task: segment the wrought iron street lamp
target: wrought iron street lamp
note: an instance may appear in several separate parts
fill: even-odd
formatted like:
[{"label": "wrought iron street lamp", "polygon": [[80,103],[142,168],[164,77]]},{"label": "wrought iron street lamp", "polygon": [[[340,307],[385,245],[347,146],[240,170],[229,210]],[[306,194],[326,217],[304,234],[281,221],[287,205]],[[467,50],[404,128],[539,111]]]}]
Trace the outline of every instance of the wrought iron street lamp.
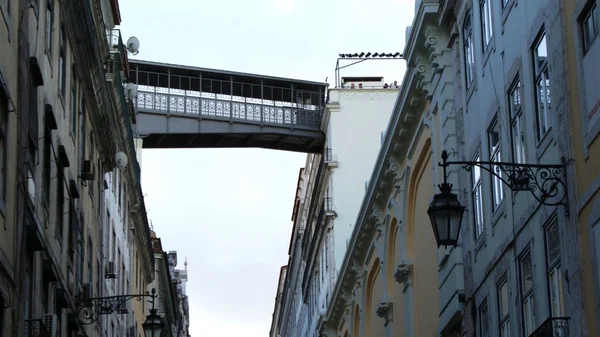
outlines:
[{"label": "wrought iron street lamp", "polygon": [[461,205],[456,194],[451,192],[452,185],[447,182],[447,167],[451,165],[461,165],[463,169],[470,172],[475,166],[489,172],[513,191],[530,191],[534,198],[542,204],[549,206],[555,206],[562,205],[568,215],[566,175],[566,163],[563,157],[560,164],[551,165],[537,164],[524,164],[501,162],[462,161],[448,161],[448,154],[445,149],[442,153],[442,163],[437,164],[443,168],[443,183],[439,185],[440,193],[436,194],[430,204],[427,212],[429,216],[438,246],[457,246],[465,206]]},{"label": "wrought iron street lamp", "polygon": [[82,295],[77,298],[78,312],[78,318],[80,323],[84,325],[88,325],[97,321],[101,315],[106,315],[111,314],[118,310],[123,314],[127,311],[121,311],[124,307],[125,303],[132,299],[136,299],[139,301],[145,298],[149,298],[148,302],[151,304],[150,314],[142,325],[145,331],[147,337],[159,337],[164,326],[163,320],[157,313],[157,309],[155,308],[156,290],[153,288],[150,293],[130,295],[126,295],[103,297],[90,298],[87,294],[89,293],[89,289],[84,287],[84,291]]},{"label": "wrought iron street lamp", "polygon": [[145,337],[160,337],[164,324],[162,318],[157,314],[157,310],[153,307],[150,311],[150,315],[148,315],[146,321],[142,325],[145,332]]}]

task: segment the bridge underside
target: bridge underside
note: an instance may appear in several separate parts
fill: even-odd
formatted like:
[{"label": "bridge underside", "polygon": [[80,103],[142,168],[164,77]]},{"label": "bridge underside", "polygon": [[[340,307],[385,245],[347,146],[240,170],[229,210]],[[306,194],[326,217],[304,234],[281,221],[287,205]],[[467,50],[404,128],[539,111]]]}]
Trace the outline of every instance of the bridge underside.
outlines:
[{"label": "bridge underside", "polygon": [[143,138],[143,148],[247,148],[252,147],[308,153],[320,153],[324,150],[325,136],[321,130],[294,129],[266,124],[262,125],[247,122],[222,120],[218,118],[201,118],[183,114],[172,114],[168,116],[160,113],[143,112],[137,114],[136,133]]}]

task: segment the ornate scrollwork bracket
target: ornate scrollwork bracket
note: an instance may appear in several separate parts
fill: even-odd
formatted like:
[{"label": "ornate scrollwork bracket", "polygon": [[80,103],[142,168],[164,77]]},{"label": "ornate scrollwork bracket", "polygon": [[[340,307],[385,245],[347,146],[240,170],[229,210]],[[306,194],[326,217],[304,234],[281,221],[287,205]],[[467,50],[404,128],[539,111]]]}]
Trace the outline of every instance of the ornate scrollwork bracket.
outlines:
[{"label": "ornate scrollwork bracket", "polygon": [[[101,315],[108,315],[123,309],[125,303],[133,299],[140,301],[144,298],[149,298],[149,301],[154,308],[154,301],[157,297],[155,289],[152,289],[151,293],[126,295],[102,297],[88,298],[85,296],[79,296],[77,299],[77,304],[78,318],[81,324],[88,325],[97,321]],[[127,313],[124,310],[122,313]]]},{"label": "ornate scrollwork bracket", "polygon": [[466,171],[471,172],[475,166],[490,173],[501,181],[513,191],[529,191],[539,203],[549,206],[556,206],[563,205],[566,215],[570,214],[567,201],[568,191],[566,177],[566,161],[563,157],[560,164],[524,164],[504,162],[462,161],[447,161],[448,154],[445,149],[442,153],[442,163],[438,163],[438,166],[445,168],[451,165],[460,165]]},{"label": "ornate scrollwork bracket", "polygon": [[384,326],[387,326],[393,319],[393,303],[389,302],[383,302],[381,303],[380,303],[376,311],[377,315],[381,318],[385,320]]}]

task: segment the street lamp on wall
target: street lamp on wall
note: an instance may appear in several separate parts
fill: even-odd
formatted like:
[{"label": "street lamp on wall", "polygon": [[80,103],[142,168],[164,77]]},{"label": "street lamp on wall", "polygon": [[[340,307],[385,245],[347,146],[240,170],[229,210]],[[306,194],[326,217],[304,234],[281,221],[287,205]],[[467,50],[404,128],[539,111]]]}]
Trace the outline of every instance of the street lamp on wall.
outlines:
[{"label": "street lamp on wall", "polygon": [[129,300],[136,299],[140,301],[145,298],[149,298],[148,302],[151,304],[150,315],[147,316],[146,320],[142,325],[145,331],[146,337],[159,337],[164,326],[163,320],[157,313],[155,306],[155,300],[157,297],[154,287],[150,293],[142,294],[126,295],[91,298],[85,294],[89,294],[89,288],[85,287],[83,293],[77,298],[78,312],[78,320],[83,325],[88,325],[97,321],[101,315],[107,315],[119,310],[120,311]]},{"label": "street lamp on wall", "polygon": [[429,216],[438,246],[457,246],[465,206],[461,205],[456,194],[452,193],[452,185],[447,182],[447,167],[451,165],[459,165],[469,173],[475,166],[489,172],[505,184],[513,191],[530,191],[534,198],[542,204],[549,206],[555,206],[562,205],[568,215],[566,175],[566,163],[563,157],[560,164],[551,165],[537,164],[524,164],[501,162],[462,161],[448,161],[448,154],[445,149],[442,153],[442,162],[437,164],[443,168],[443,183],[439,185],[440,193],[436,194],[430,204],[427,212]]}]

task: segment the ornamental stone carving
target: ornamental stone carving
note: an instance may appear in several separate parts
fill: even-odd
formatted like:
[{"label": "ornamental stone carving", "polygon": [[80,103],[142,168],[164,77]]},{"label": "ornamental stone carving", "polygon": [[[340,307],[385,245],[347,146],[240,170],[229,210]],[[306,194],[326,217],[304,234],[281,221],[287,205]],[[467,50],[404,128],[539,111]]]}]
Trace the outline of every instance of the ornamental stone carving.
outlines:
[{"label": "ornamental stone carving", "polygon": [[413,269],[413,265],[411,264],[400,264],[395,274],[394,275],[395,280],[399,283],[405,286],[409,284],[412,278]]},{"label": "ornamental stone carving", "polygon": [[387,326],[393,319],[393,303],[389,302],[384,302],[380,303],[376,311],[377,315],[385,321],[384,326]]}]

